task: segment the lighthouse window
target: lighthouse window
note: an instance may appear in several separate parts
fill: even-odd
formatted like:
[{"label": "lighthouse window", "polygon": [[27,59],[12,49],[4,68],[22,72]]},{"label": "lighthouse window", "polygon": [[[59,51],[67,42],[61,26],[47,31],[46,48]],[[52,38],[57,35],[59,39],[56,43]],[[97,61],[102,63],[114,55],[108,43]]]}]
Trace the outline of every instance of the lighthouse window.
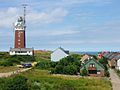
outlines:
[{"label": "lighthouse window", "polygon": [[18,37],[20,37],[20,34],[18,34]]}]

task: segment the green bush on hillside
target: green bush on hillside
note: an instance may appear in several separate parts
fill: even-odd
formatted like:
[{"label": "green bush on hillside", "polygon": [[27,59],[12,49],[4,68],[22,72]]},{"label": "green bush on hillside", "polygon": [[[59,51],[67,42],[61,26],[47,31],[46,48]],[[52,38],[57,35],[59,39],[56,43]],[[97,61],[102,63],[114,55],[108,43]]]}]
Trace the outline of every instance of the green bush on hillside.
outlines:
[{"label": "green bush on hillside", "polygon": [[80,72],[80,68],[81,64],[80,60],[77,58],[75,57],[78,55],[73,56],[73,55],[66,57],[62,59],[58,62],[56,64],[54,68],[52,70],[51,68],[51,73],[62,74],[75,75]]},{"label": "green bush on hillside", "polygon": [[35,60],[34,56],[27,56],[29,55],[23,56],[25,55],[21,56],[17,55],[11,56],[9,54],[9,58],[7,55],[7,58],[3,58],[3,55],[2,58],[0,61],[0,66],[12,66],[17,64],[21,64],[21,62],[31,62],[35,61]]}]

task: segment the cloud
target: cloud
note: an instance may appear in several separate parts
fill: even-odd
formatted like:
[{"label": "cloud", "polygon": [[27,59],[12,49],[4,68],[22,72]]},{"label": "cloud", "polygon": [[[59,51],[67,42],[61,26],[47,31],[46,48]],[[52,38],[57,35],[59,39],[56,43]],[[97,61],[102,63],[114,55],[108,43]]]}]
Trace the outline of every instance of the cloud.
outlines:
[{"label": "cloud", "polygon": [[10,7],[6,9],[1,9],[0,12],[0,18],[1,22],[0,23],[0,27],[4,27],[7,28],[11,26],[12,26],[12,24],[15,20],[18,14],[18,9],[14,7]]},{"label": "cloud", "polygon": [[68,13],[68,11],[63,8],[56,8],[52,10],[47,12],[44,12],[32,11],[32,13],[30,13],[27,15],[28,19],[28,22],[33,23],[50,23],[59,22],[63,20],[64,18]]},{"label": "cloud", "polygon": [[[66,10],[63,8],[56,8],[50,11],[46,12],[42,11],[44,12],[36,11],[34,10],[27,14],[27,19],[29,23],[30,21],[30,23],[35,25],[38,24],[39,26],[39,23],[45,24],[48,23],[56,23],[62,21],[67,14],[68,14],[67,10]],[[12,24],[15,22],[18,17],[18,16],[22,15],[19,13],[21,13],[19,9],[15,7],[10,7],[6,9],[1,9],[0,12],[0,18],[1,22],[0,23],[0,27],[4,27],[7,28],[5,27],[9,28],[7,27],[11,28]]]},{"label": "cloud", "polygon": [[54,45],[56,44],[69,45],[74,45],[87,44],[87,45],[94,44],[92,45],[97,44],[112,44],[116,43],[114,44],[119,43],[120,45],[120,40],[63,40],[59,41],[54,41],[50,43]]},{"label": "cloud", "polygon": [[34,31],[36,32],[31,31],[33,32],[28,32],[28,35],[31,36],[36,35],[33,37],[40,36],[48,36],[46,37],[50,36],[54,36],[52,37],[57,36],[70,35],[74,35],[80,33],[80,31],[76,30],[68,29],[66,30],[62,29],[64,30],[57,29],[56,30],[44,31],[39,31],[41,32],[37,31],[38,32]]}]

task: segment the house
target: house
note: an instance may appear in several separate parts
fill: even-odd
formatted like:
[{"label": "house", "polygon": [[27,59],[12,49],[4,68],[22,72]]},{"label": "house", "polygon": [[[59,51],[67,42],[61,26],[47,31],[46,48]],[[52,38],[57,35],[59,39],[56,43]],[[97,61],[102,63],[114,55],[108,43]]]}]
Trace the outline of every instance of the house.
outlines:
[{"label": "house", "polygon": [[108,58],[108,64],[111,68],[115,68],[116,66],[116,58],[115,58],[117,55],[117,53],[113,52],[115,53],[111,53],[113,54]]},{"label": "house", "polygon": [[86,54],[81,58],[80,62],[81,61],[83,63],[88,61],[91,57],[90,55]]},{"label": "house", "polygon": [[115,57],[116,61],[116,69],[120,70],[120,53],[117,53],[119,54]]},{"label": "house", "polygon": [[59,48],[52,52],[51,57],[51,61],[55,61],[55,62],[60,60],[65,57],[69,56],[69,51],[65,51],[63,48],[59,47]]},{"label": "house", "polygon": [[33,48],[10,48],[9,54],[12,55],[30,55],[30,56],[34,55],[34,51]]},{"label": "house", "polygon": [[120,58],[118,61],[117,59],[117,64],[116,69],[119,70],[120,70]]},{"label": "house", "polygon": [[119,54],[116,52],[108,52],[103,55],[103,56],[107,58],[108,60],[108,64],[110,68],[115,68],[116,66],[116,62],[117,58],[115,57]]},{"label": "house", "polygon": [[82,65],[81,69],[80,67],[80,71],[81,73],[83,69],[86,69],[88,71],[88,75],[91,76],[104,76],[105,72],[104,69],[105,69],[103,65],[93,58],[90,58],[92,59],[88,59],[90,60],[88,61]]}]

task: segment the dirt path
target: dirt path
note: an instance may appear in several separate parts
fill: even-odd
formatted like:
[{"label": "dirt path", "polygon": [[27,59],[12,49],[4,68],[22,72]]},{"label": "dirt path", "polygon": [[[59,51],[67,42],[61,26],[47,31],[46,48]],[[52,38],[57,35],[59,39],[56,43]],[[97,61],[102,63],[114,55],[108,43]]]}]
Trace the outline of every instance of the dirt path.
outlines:
[{"label": "dirt path", "polygon": [[110,70],[110,76],[113,89],[114,90],[120,90],[120,79],[114,70],[110,69],[109,72]]},{"label": "dirt path", "polygon": [[8,77],[15,74],[19,74],[19,73],[27,71],[31,69],[32,68],[26,68],[24,69],[18,70],[10,72],[4,73],[0,73],[0,77]]}]

